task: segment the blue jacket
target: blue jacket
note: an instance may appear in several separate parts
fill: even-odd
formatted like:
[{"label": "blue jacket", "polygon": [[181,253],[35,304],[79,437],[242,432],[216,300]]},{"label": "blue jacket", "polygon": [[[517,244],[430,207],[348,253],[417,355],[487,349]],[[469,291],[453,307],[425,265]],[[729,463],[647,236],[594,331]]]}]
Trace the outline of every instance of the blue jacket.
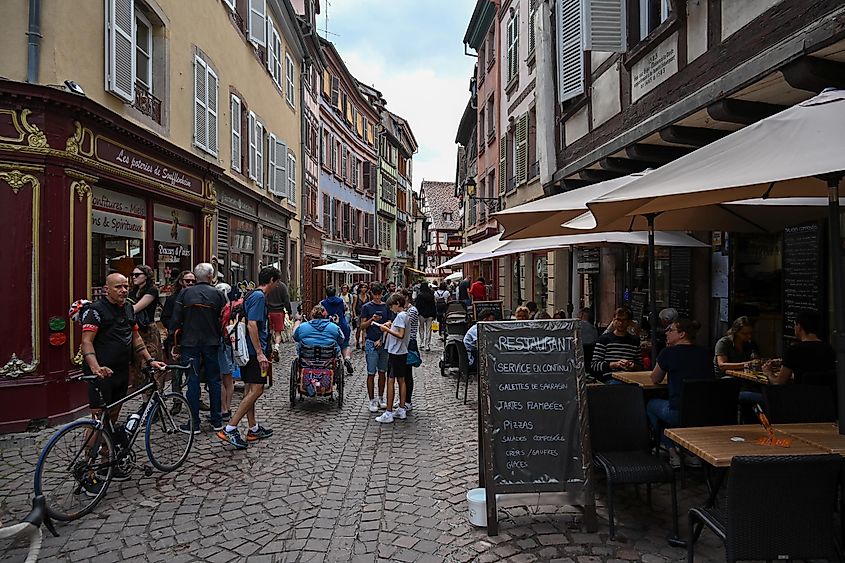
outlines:
[{"label": "blue jacket", "polygon": [[338,296],[334,296],[323,300],[321,304],[327,312],[328,317],[337,316],[339,325],[344,335],[348,335],[350,332],[350,328],[347,322],[345,312],[346,305],[342,298]]},{"label": "blue jacket", "polygon": [[337,325],[329,320],[324,318],[311,320],[300,324],[294,332],[293,339],[298,343],[297,348],[298,353],[302,345],[313,347],[322,347],[335,346],[337,354],[340,352],[340,347],[344,340],[344,337]]}]

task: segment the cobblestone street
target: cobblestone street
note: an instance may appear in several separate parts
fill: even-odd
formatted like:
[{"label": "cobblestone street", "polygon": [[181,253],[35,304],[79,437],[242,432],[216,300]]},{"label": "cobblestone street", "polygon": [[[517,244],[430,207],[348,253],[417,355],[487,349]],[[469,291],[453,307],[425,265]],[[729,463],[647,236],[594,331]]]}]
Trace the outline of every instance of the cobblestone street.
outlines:
[{"label": "cobblestone street", "polygon": [[[685,551],[668,547],[665,539],[671,526],[668,487],[655,488],[652,509],[630,488],[618,495],[617,541],[608,541],[603,479],[597,480],[599,531],[594,534],[584,532],[577,508],[513,507],[500,511],[500,536],[491,538],[467,522],[466,493],[477,481],[476,406],[474,399],[465,406],[455,399],[454,379],[441,377],[438,367],[440,344],[434,351],[424,354],[424,366],[416,371],[414,409],[407,419],[382,427],[366,409],[362,352],[354,352],[355,374],[348,382],[344,409],[322,400],[306,400],[291,410],[288,404],[288,369],[294,348],[288,344],[275,373],[275,384],[260,401],[260,421],[275,432],[275,436],[239,452],[217,439],[205,423],[186,464],[173,474],[155,473],[148,479],[137,472],[129,482],[114,483],[94,513],[75,522],[58,525],[59,538],[46,534],[41,556],[44,561],[318,561],[562,561],[574,563],[641,561],[648,563],[684,560]],[[0,520],[7,525],[27,513],[32,492],[32,473],[39,449],[53,430],[0,437]],[[681,514],[704,499],[700,472],[688,475],[686,488],[679,488]],[[706,531],[697,548],[697,561],[723,561],[721,545]],[[23,548],[0,543],[1,561],[23,561]],[[140,459],[144,450],[136,445]]]}]

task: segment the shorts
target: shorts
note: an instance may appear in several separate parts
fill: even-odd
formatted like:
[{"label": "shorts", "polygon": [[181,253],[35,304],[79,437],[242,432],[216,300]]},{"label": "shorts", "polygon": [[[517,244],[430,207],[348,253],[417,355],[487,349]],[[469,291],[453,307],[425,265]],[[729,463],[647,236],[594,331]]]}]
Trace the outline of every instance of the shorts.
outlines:
[{"label": "shorts", "polygon": [[386,372],[388,365],[388,353],[384,346],[377,348],[375,346],[375,341],[367,339],[365,343],[365,353],[368,375],[373,375],[377,372]]},{"label": "shorts", "polygon": [[235,367],[232,348],[224,336],[221,340],[221,345],[219,346],[218,357],[218,362],[220,366],[220,374],[233,374]]},{"label": "shorts", "polygon": [[250,356],[248,363],[240,368],[242,383],[265,385],[268,383],[268,378],[262,374],[259,362],[257,358],[258,357]]},{"label": "shorts", "polygon": [[340,347],[342,351],[343,350],[350,347],[350,342],[351,330],[349,324],[345,324],[340,326],[341,332],[343,336],[343,341]]},{"label": "shorts", "polygon": [[[88,392],[89,400],[89,405],[91,409],[101,409],[110,404],[126,397],[127,393],[129,379],[128,364],[125,369],[120,371],[116,371],[108,378],[104,378],[89,382]],[[100,394],[96,393],[99,388]]]},{"label": "shorts", "polygon": [[285,311],[272,311],[268,315],[270,324],[271,332],[284,332],[285,328]]},{"label": "shorts", "polygon": [[411,367],[407,363],[407,354],[389,354],[389,365],[390,369],[388,374],[390,378],[394,378],[403,379],[410,374]]}]

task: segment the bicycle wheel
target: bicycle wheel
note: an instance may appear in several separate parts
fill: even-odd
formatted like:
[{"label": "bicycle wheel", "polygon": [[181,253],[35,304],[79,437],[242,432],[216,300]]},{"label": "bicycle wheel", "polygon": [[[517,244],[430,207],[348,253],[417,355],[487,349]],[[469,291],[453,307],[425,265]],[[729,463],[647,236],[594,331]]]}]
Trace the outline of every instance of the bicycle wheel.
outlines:
[{"label": "bicycle wheel", "polygon": [[148,457],[153,466],[164,472],[170,472],[181,466],[187,458],[191,448],[194,437],[194,425],[189,406],[185,398],[179,393],[172,392],[162,395],[155,395],[154,403],[147,420],[145,435],[145,444]]},{"label": "bicycle wheel", "polygon": [[46,496],[47,512],[51,518],[61,521],[71,521],[90,513],[99,501],[105,496],[112,477],[112,466],[116,453],[111,436],[93,420],[82,420],[67,425],[52,436],[40,454],[35,470],[34,483],[35,495]]}]

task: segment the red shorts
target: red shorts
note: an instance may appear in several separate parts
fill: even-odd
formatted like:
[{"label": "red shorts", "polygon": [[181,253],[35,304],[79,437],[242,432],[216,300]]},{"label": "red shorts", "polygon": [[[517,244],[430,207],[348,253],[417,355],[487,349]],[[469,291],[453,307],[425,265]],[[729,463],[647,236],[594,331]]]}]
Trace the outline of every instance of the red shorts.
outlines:
[{"label": "red shorts", "polygon": [[279,312],[269,312],[269,318],[271,330],[274,332],[283,332],[285,329],[285,314],[284,310]]}]

